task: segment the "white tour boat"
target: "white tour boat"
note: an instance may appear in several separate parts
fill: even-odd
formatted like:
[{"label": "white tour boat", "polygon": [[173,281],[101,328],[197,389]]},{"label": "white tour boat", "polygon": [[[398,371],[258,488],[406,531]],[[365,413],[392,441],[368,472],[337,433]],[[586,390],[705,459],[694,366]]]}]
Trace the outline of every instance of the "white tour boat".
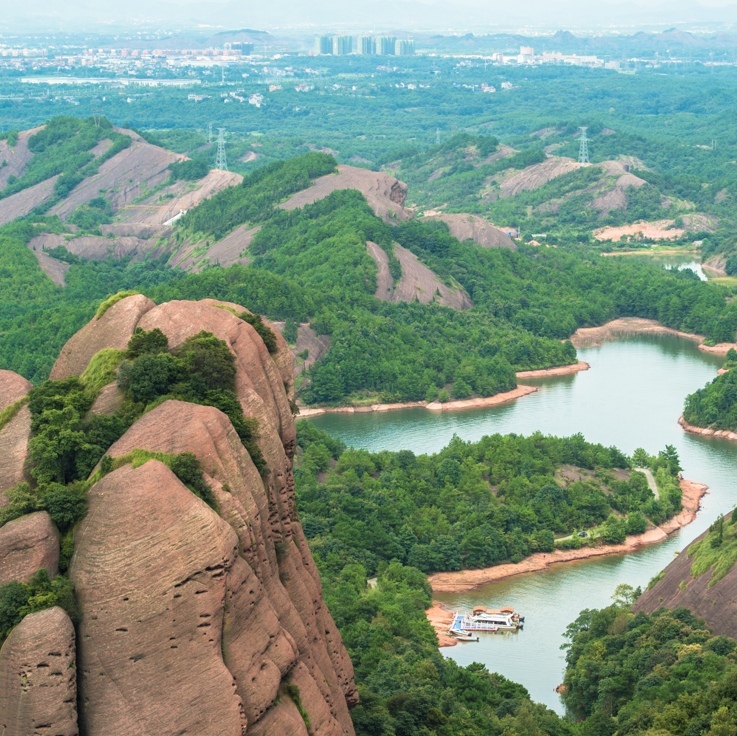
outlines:
[{"label": "white tour boat", "polygon": [[474,608],[469,620],[472,623],[487,624],[495,626],[501,629],[506,629],[513,630],[522,629],[524,624],[524,617],[514,612],[514,608],[506,607],[499,609],[489,609],[479,606]]}]

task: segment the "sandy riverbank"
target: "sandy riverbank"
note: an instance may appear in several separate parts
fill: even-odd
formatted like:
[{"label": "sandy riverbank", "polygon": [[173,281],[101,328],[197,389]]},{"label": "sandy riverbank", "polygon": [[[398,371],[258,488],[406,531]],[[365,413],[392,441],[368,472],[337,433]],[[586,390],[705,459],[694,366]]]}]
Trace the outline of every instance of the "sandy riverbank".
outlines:
[{"label": "sandy riverbank", "polygon": [[721,355],[726,355],[727,351],[734,346],[737,350],[737,343],[722,343],[712,346],[703,345],[704,336],[680,331],[666,327],[655,320],[632,317],[615,319],[599,327],[587,328],[580,328],[571,336],[570,340],[576,348],[597,347],[606,341],[616,339],[623,336],[639,334],[666,334],[681,337],[698,343],[698,348],[704,352]]},{"label": "sandy riverbank", "polygon": [[600,253],[602,257],[624,256],[645,255],[655,256],[662,255],[698,254],[701,250],[668,249],[663,250],[650,250],[628,251],[616,252]]},{"label": "sandy riverbank", "polygon": [[639,535],[628,536],[624,544],[618,545],[604,545],[592,548],[586,547],[576,550],[556,551],[552,553],[536,553],[515,564],[511,563],[478,570],[468,570],[457,572],[434,573],[428,578],[434,592],[446,592],[450,593],[468,591],[494,581],[521,574],[546,570],[554,564],[607,555],[633,552],[643,545],[663,541],[668,535],[689,524],[695,519],[701,499],[707,490],[708,486],[688,480],[681,480],[683,510],[661,527],[654,527]]},{"label": "sandy riverbank", "polygon": [[516,377],[520,379],[567,375],[590,369],[590,364],[583,361],[579,361],[571,365],[555,367],[544,369],[516,372]]},{"label": "sandy riverbank", "polygon": [[737,440],[737,432],[726,430],[717,430],[690,425],[681,415],[678,422],[687,433],[720,438],[732,440]]},{"label": "sandy riverbank", "polygon": [[436,402],[410,402],[391,404],[378,404],[360,407],[314,408],[300,407],[300,418],[319,415],[326,413],[363,413],[380,412],[412,408],[423,408],[433,411],[450,411],[493,406],[511,401],[539,390],[537,387],[519,385],[516,389],[489,397],[464,400],[450,401],[444,403]]},{"label": "sandy riverbank", "polygon": [[435,630],[439,643],[439,647],[447,647],[454,646],[459,642],[447,633],[453,620],[453,613],[445,608],[437,601],[432,601],[432,607],[426,610],[426,615],[429,621]]}]

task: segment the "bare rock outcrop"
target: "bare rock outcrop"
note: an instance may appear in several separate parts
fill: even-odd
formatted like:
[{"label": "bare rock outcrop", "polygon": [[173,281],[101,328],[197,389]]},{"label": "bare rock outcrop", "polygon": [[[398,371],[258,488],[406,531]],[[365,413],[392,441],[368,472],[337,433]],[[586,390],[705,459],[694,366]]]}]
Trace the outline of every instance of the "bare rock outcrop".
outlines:
[{"label": "bare rock outcrop", "polygon": [[[27,478],[24,468],[26,462],[28,450],[28,442],[30,438],[31,416],[27,406],[23,406],[0,430],[0,446],[4,449],[0,456],[0,507],[7,505],[8,500],[2,493]],[[26,379],[12,371],[0,370],[0,411],[14,404],[25,396],[32,387],[31,383]]]},{"label": "bare rock outcrop", "polygon": [[552,157],[544,162],[530,166],[515,174],[501,184],[501,197],[510,197],[524,191],[537,189],[553,179],[582,167],[585,164],[580,164],[570,159],[556,158]]},{"label": "bare rock outcrop", "polygon": [[104,348],[125,349],[129,340],[142,316],[156,305],[144,295],[133,295],[119,301],[111,307],[98,319],[94,318],[78,332],[66,343],[52,369],[50,376],[51,380],[59,380],[72,375],[80,375],[85,369],[94,355]]},{"label": "bare rock outcrop", "polygon": [[29,213],[36,207],[52,196],[54,186],[58,177],[58,174],[48,179],[0,200],[0,225],[3,225]]},{"label": "bare rock outcrop", "polygon": [[[290,349],[294,363],[294,374],[295,378],[304,371],[309,369],[319,360],[326,355],[330,347],[330,335],[320,335],[307,323],[298,324],[298,336],[294,348]],[[286,322],[271,322],[272,327],[281,334]],[[307,349],[307,358],[303,360],[299,356]]]},{"label": "bare rock outcrop", "polygon": [[76,207],[102,195],[108,197],[113,209],[117,212],[130,205],[147,190],[153,189],[167,180],[170,174],[168,166],[185,158],[182,154],[177,154],[148,143],[138,135],[128,130],[118,130],[132,137],[131,145],[100,165],[97,173],[84,179],[60,202],[51,209],[49,214],[56,214],[64,220],[72,214]]},{"label": "bare rock outcrop", "polygon": [[402,278],[395,284],[389,268],[389,257],[378,244],[368,241],[367,250],[376,263],[378,268],[376,298],[394,303],[419,301],[421,303],[435,302],[459,310],[470,309],[474,304],[460,285],[450,287],[442,283],[435,273],[419,261],[413,253],[398,244],[394,244],[394,254],[402,267]]},{"label": "bare rock outcrop", "polygon": [[83,616],[79,626],[78,659],[81,731],[91,735],[116,733],[165,735],[187,733],[240,736],[246,731],[245,714],[232,677],[221,657],[222,616],[227,593],[227,572],[233,567],[238,542],[235,533],[215,512],[189,491],[164,464],[152,460],[137,469],[125,465],[102,479],[88,493],[89,511],[75,536],[75,552],[70,572]]},{"label": "bare rock outcrop", "polygon": [[339,164],[337,174],[329,174],[315,180],[309,188],[293,195],[285,202],[279,205],[280,208],[289,210],[305,206],[328,196],[332,191],[344,189],[356,189],[363,194],[376,215],[387,222],[407,221],[413,217],[412,213],[404,208],[408,188],[406,184],[383,172],[374,172],[366,169]]},{"label": "bare rock outcrop", "polygon": [[45,734],[52,736],[78,736],[75,655],[75,630],[67,614],[58,606],[25,617],[13,630],[0,651],[0,727],[4,736],[25,736]]},{"label": "bare rock outcrop", "polygon": [[14,580],[26,582],[41,568],[45,568],[52,578],[57,575],[60,552],[59,537],[52,519],[46,511],[38,511],[11,521],[0,527],[0,586]]},{"label": "bare rock outcrop", "polygon": [[480,246],[486,248],[507,248],[513,251],[517,250],[517,246],[509,236],[480,216],[465,214],[439,214],[430,219],[436,219],[446,223],[452,235],[462,242],[468,239],[472,240]]},{"label": "bare rock outcrop", "polygon": [[9,146],[7,139],[0,141],[0,189],[5,188],[11,175],[17,178],[21,177],[26,167],[34,155],[28,148],[28,142],[31,137],[42,130],[43,126],[19,132],[17,141],[14,147]]},{"label": "bare rock outcrop", "polygon": [[[188,271],[198,272],[208,265],[218,265],[222,267],[226,267],[234,264],[247,265],[252,259],[242,254],[249,248],[261,226],[252,227],[246,224],[236,228],[221,240],[207,247],[207,241],[198,241],[187,243],[172,257],[171,265]],[[206,252],[202,252],[203,245],[207,248]]]},{"label": "bare rock outcrop", "polygon": [[[133,303],[99,328],[87,326],[66,345],[63,376],[84,368],[92,354],[105,347],[123,347],[137,325],[147,330],[158,327],[167,335],[171,348],[204,329],[224,340],[236,357],[236,391],[246,416],[259,419],[259,444],[269,471],[261,476],[227,417],[215,408],[169,400],[141,417],[108,452],[116,458],[138,449],[171,454],[194,452],[217,501],[218,512],[204,504],[161,463],[152,460],[135,469],[126,464],[97,483],[89,492],[89,514],[77,527],[71,573],[83,613],[79,629],[80,728],[91,736],[118,731],[134,734],[251,734],[273,727],[273,733],[289,733],[295,710],[279,692],[285,682],[297,682],[315,734],[353,736],[349,708],[358,701],[352,667],[334,622],[323,602],[320,579],[296,514],[292,462],[296,439],[290,401],[293,397],[292,357],[288,345],[277,331],[277,350],[271,355],[252,326],[237,316],[246,310],[240,305],[208,300],[197,302],[175,301],[154,307],[130,296],[109,309],[100,321],[122,304]],[[84,347],[84,331],[95,339],[94,350]]]},{"label": "bare rock outcrop", "polygon": [[[673,609],[683,605],[695,615],[704,618],[709,626],[717,634],[737,639],[737,608],[734,604],[737,587],[737,566],[733,567],[727,574],[710,587],[711,570],[695,578],[692,577],[691,571],[694,560],[687,554],[692,546],[706,537],[707,530],[684,550],[666,567],[657,583],[643,594],[634,604],[633,610],[651,613],[661,607]],[[732,515],[725,515],[725,524]]]}]

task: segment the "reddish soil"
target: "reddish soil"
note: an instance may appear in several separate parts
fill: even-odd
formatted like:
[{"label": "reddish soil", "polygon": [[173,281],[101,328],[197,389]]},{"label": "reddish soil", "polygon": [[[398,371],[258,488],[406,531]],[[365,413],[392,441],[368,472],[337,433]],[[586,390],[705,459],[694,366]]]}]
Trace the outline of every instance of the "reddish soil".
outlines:
[{"label": "reddish soil", "polygon": [[447,633],[454,616],[452,612],[443,608],[441,604],[433,600],[431,608],[426,610],[426,615],[436,632],[440,647],[448,647],[457,645],[458,641]]},{"label": "reddish soil", "polygon": [[614,320],[601,326],[592,328],[579,328],[570,338],[575,348],[583,347],[600,346],[604,341],[612,340],[625,335],[642,334],[669,334],[700,342],[704,339],[702,336],[681,332],[664,326],[654,320],[631,317]]},{"label": "reddish soil", "polygon": [[565,366],[560,366],[544,369],[516,372],[516,378],[531,378],[568,375],[587,370],[591,367],[589,364],[583,361],[578,361],[577,363]]},{"label": "reddish soil", "polygon": [[737,432],[733,432],[728,430],[717,430],[690,425],[681,415],[678,422],[687,433],[713,437],[737,441]]},{"label": "reddish soil", "polygon": [[412,408],[424,408],[434,411],[443,411],[462,410],[472,408],[481,408],[501,404],[538,391],[538,387],[524,386],[518,386],[513,390],[490,397],[451,401],[445,403],[435,402],[428,403],[424,401],[389,404],[377,404],[368,406],[327,408],[322,407],[306,408],[301,408],[300,413],[301,417],[320,415],[326,413],[362,413],[379,412]]},{"label": "reddish soil", "polygon": [[661,220],[654,222],[641,222],[630,225],[618,227],[609,227],[594,231],[593,235],[598,241],[609,240],[617,241],[624,237],[634,237],[635,239],[648,238],[656,240],[667,239],[676,239],[681,237],[685,231],[684,229],[668,229],[674,224],[674,220]]}]

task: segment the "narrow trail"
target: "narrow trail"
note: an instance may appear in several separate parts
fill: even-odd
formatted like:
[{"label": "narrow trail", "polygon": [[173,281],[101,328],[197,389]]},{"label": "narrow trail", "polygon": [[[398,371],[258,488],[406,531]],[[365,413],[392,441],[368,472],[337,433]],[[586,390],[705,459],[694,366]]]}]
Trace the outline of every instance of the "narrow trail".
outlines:
[{"label": "narrow trail", "polygon": [[642,473],[646,476],[649,486],[654,495],[656,500],[659,500],[659,492],[653,475],[651,469],[636,467],[634,470]]}]

